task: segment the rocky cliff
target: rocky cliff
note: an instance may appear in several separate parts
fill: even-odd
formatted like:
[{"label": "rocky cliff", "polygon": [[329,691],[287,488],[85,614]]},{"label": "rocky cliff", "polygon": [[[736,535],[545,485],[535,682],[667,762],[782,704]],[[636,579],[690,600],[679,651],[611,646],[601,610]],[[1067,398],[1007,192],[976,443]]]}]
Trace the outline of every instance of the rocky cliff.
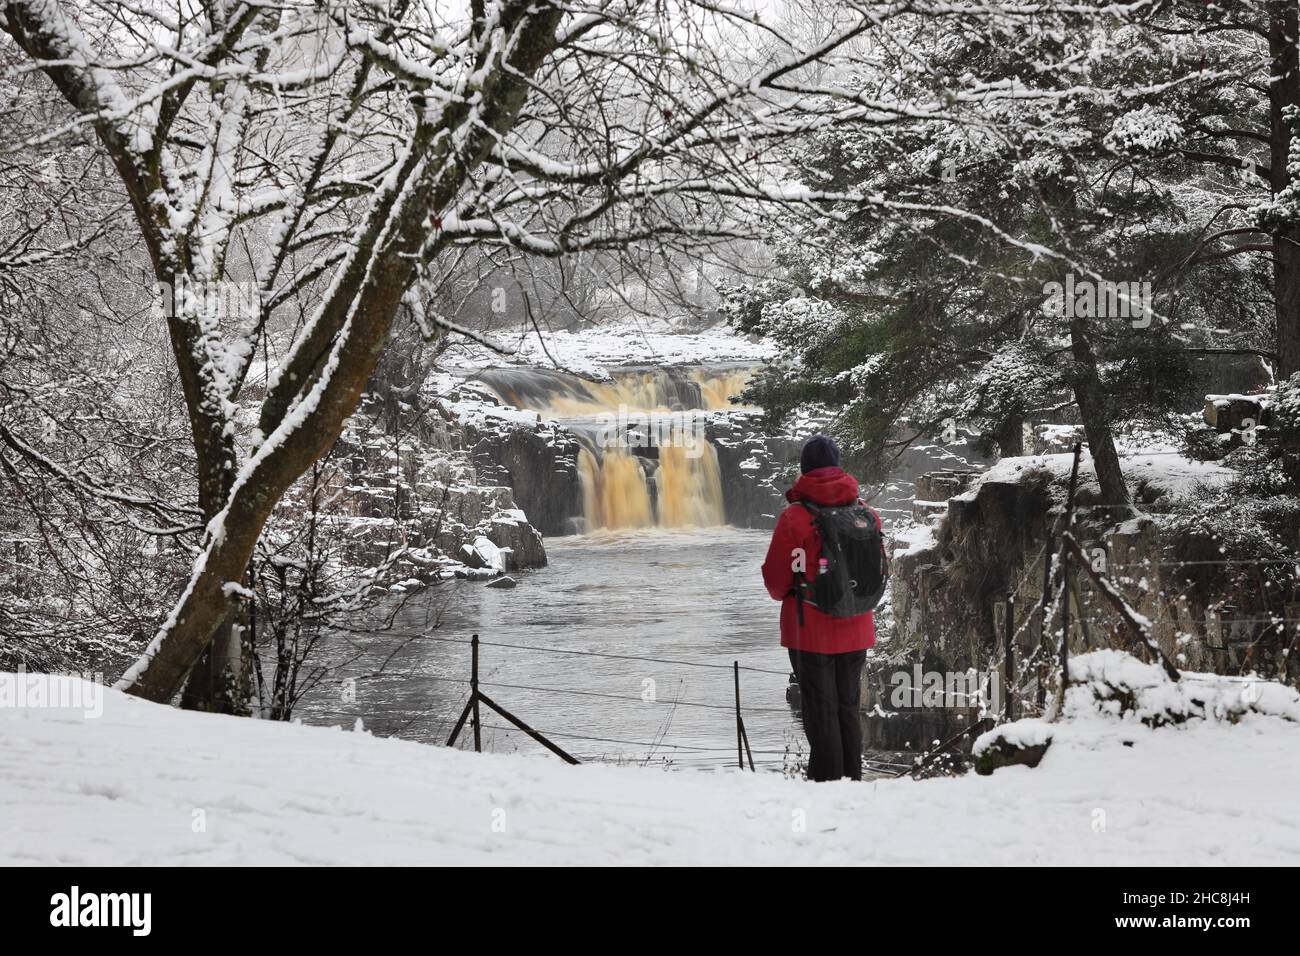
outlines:
[{"label": "rocky cliff", "polygon": [[512,434],[534,434],[527,424],[501,419],[494,428],[467,423],[463,403],[475,401],[473,396],[455,393],[450,396],[424,395],[397,408],[375,396],[367,396],[333,451],[331,458],[341,466],[342,474],[336,482],[337,507],[348,516],[347,559],[356,565],[378,565],[399,548],[406,550],[398,566],[399,573],[421,581],[450,574],[490,574],[545,566],[546,556],[543,539],[502,474],[477,453],[487,431],[508,443]]},{"label": "rocky cliff", "polygon": [[[1293,552],[1286,549],[1300,534],[1293,511],[1248,530],[1209,504],[1231,495],[1239,474],[1223,463],[1192,461],[1170,449],[1124,453],[1121,460],[1139,513],[1120,522],[1109,520],[1086,456],[1076,499],[1077,531],[1093,569],[1108,576],[1132,608],[1150,620],[1162,649],[1183,668],[1224,673],[1285,671],[1288,646],[1300,617]],[[1071,455],[1050,454],[1004,460],[986,473],[939,473],[919,482],[914,522],[895,540],[892,590],[895,630],[890,654],[898,659],[921,657],[949,670],[984,666],[1003,657],[1008,595],[1015,595],[1011,615],[1021,660],[1043,641],[1045,556],[1060,544],[1050,537],[1064,506]],[[1076,573],[1070,603],[1073,649],[1127,646],[1129,639],[1111,605],[1097,593],[1087,573]],[[1060,625],[1058,616],[1047,626],[1052,645]]]}]

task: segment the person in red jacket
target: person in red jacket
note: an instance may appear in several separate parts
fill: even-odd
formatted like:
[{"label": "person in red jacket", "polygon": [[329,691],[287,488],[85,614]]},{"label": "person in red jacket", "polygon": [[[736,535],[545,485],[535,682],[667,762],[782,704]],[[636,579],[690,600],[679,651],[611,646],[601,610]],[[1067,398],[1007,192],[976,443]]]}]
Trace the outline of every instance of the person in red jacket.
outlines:
[{"label": "person in red jacket", "polygon": [[862,732],[860,708],[861,678],[866,652],[875,642],[873,613],[837,619],[796,598],[795,581],[804,570],[815,576],[820,556],[820,543],[811,512],[797,503],[802,499],[821,506],[846,506],[858,500],[859,483],[840,467],[839,447],[827,435],[813,435],[802,448],[800,462],[802,475],[785,495],[791,504],[784,509],[777,522],[762,569],[764,582],[771,597],[782,602],[780,618],[781,643],[787,650],[800,690],[803,723],[810,747],[808,778],[815,781],[861,778]]}]

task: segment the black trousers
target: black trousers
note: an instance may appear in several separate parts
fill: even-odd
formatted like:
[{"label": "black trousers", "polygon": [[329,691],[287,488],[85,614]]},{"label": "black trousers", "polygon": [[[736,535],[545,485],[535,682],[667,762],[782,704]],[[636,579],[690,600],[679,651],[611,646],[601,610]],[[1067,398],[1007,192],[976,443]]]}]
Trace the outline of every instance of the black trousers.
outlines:
[{"label": "black trousers", "polygon": [[800,688],[802,721],[811,748],[807,771],[809,780],[826,781],[846,778],[861,780],[863,733],[861,719],[861,676],[866,654],[865,650],[836,654],[823,654],[789,649],[789,657]]}]

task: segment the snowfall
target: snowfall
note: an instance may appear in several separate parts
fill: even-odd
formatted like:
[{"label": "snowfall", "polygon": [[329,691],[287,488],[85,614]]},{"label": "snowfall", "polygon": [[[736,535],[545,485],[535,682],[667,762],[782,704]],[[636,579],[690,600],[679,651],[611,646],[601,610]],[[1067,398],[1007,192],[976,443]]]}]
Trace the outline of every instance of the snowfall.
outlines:
[{"label": "snowfall", "polygon": [[[1065,718],[1054,723],[1020,720],[1001,731],[1025,745],[1052,739],[1039,767],[1007,766],[988,776],[810,784],[773,773],[673,772],[636,766],[565,765],[550,757],[469,753],[343,730],[183,712],[66,677],[51,678],[43,700],[17,693],[33,675],[0,675],[7,693],[0,708],[0,864],[877,864],[1293,865],[1300,863],[1300,694],[1278,684],[1192,674],[1174,686],[1156,668],[1111,650],[1075,657]],[[1120,674],[1138,705],[1124,717],[1090,691],[1093,677]],[[1140,718],[1152,712],[1181,713],[1186,722],[1153,730]]]}]

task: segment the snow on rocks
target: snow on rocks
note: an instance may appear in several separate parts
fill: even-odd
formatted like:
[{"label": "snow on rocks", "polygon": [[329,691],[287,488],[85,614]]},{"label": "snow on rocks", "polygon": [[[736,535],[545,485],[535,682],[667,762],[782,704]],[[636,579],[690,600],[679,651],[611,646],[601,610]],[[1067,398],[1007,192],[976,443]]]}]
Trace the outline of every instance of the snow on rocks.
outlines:
[{"label": "snow on rocks", "polygon": [[[1190,672],[1174,682],[1159,665],[1146,663],[1127,653],[1109,648],[1075,656],[1069,661],[1070,677],[1062,719],[1053,724],[1036,718],[1014,721],[982,734],[971,749],[977,771],[983,775],[1014,763],[1037,766],[1051,744],[1063,739],[1099,746],[1107,743],[1131,746],[1139,739],[1159,741],[1159,747],[1173,735],[1185,733],[1189,722],[1219,726],[1243,724],[1268,727],[1289,736],[1293,750],[1288,760],[1300,755],[1300,696],[1292,687],[1252,676],[1236,677]],[[1156,738],[1144,738],[1144,732],[1162,730]],[[1293,730],[1277,730],[1287,724],[1295,726]]]},{"label": "snow on rocks", "polygon": [[[1147,498],[1169,495],[1175,498],[1189,498],[1205,488],[1223,488],[1237,476],[1233,470],[1219,463],[1189,459],[1168,448],[1154,447],[1146,449],[1120,449],[1121,466],[1127,482],[1145,491]],[[1072,467],[1073,452],[1004,458],[979,475],[965,492],[955,498],[964,501],[974,501],[983,485],[993,483],[1017,483],[1039,473],[1056,483],[1067,481]],[[1079,475],[1081,497],[1098,488],[1094,465],[1090,453],[1085,449],[1081,457]]]},{"label": "snow on rocks", "polygon": [[1239,677],[1190,672],[1177,682],[1172,682],[1159,665],[1145,663],[1126,653],[1111,648],[1076,656],[1070,662],[1071,686],[1067,693],[1067,714],[1094,710],[1104,715],[1138,721],[1152,727],[1184,722],[1193,718],[1214,721],[1236,722],[1248,713],[1265,714],[1300,724],[1300,692],[1283,684],[1252,676]]},{"label": "snow on rocks", "polygon": [[1052,725],[1041,719],[1023,719],[983,733],[975,742],[972,749],[972,756],[977,774],[988,775],[1001,768],[1012,765],[1022,765],[1032,768],[1038,766],[1054,738]]},{"label": "snow on rocks", "polygon": [[897,527],[891,535],[891,540],[893,544],[892,556],[896,559],[921,554],[937,546],[937,540],[934,526],[927,524],[906,524]]},{"label": "snow on rocks", "polygon": [[[449,383],[446,396],[422,394],[419,409],[403,404],[398,441],[386,432],[386,404],[372,395],[363,400],[360,412],[352,418],[334,453],[344,472],[346,507],[330,519],[347,530],[346,561],[359,568],[377,565],[388,558],[394,539],[406,544],[393,572],[430,583],[450,576],[473,577],[545,566],[544,540],[516,500],[507,480],[476,452],[484,430],[498,429],[504,434],[540,434],[537,415],[504,407],[472,385]],[[387,587],[400,593],[414,589],[406,580]],[[475,546],[479,538],[488,541],[486,549]],[[478,432],[468,423],[478,422]]]},{"label": "snow on rocks", "polygon": [[[104,689],[104,715],[94,720],[70,710],[0,707],[0,863],[87,865],[220,864],[708,864],[1191,865],[1295,865],[1300,862],[1300,825],[1293,808],[1300,781],[1300,727],[1264,713],[1246,713],[1237,725],[1203,720],[1160,730],[1112,718],[1061,722],[1038,769],[1009,768],[987,777],[810,784],[769,774],[675,772],[634,766],[565,766],[550,757],[467,753],[359,733],[179,711]],[[1104,738],[1103,727],[1122,728],[1132,747]]]},{"label": "snow on rocks", "polygon": [[464,562],[468,567],[486,569],[501,573],[506,570],[506,559],[503,551],[485,535],[478,535],[473,542],[462,546],[462,553],[464,557]]},{"label": "snow on rocks", "polygon": [[[771,341],[746,339],[723,325],[697,332],[681,331],[670,324],[645,322],[633,324],[602,324],[575,331],[559,330],[546,333],[545,349],[532,329],[510,344],[518,349],[514,357],[519,364],[538,367],[556,367],[597,380],[606,380],[610,367],[651,364],[661,366],[735,362],[756,364],[773,357],[775,350]],[[500,364],[501,356],[475,344],[466,342],[447,352],[447,360],[465,368],[486,367]]]}]

